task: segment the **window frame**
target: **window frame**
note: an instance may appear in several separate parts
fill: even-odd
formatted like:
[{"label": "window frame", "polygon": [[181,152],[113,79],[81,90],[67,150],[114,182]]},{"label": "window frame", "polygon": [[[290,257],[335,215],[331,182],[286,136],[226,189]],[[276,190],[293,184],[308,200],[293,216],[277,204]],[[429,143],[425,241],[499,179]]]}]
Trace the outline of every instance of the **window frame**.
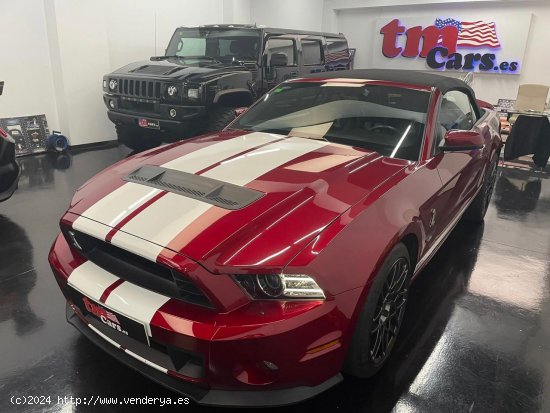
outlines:
[{"label": "window frame", "polygon": [[[467,130],[470,131],[481,118],[478,114],[476,107],[478,106],[473,104],[470,95],[466,93],[461,90],[453,89],[446,92],[445,94],[441,93],[437,105],[437,110],[434,116],[434,121],[435,127],[433,128],[431,149],[430,153],[430,157],[434,157],[443,152],[439,149],[440,143],[438,136],[439,126],[442,126],[439,121],[439,117],[442,112],[442,103],[445,95],[451,92],[457,92],[463,94],[467,99],[469,103],[470,112],[472,115],[472,123],[471,128]],[[450,130],[464,130],[455,128]],[[442,140],[445,138],[443,136]]]},{"label": "window frame", "polygon": [[286,66],[278,66],[281,67],[298,67],[298,61],[297,57],[298,53],[296,38],[288,35],[283,35],[274,34],[266,36],[263,49],[263,54],[266,58],[265,63],[265,68],[268,69],[269,67],[267,59],[269,47],[269,42],[271,39],[284,40],[290,40],[293,45],[293,54],[294,60],[293,58],[294,63]]},{"label": "window frame", "polygon": [[[324,43],[322,38],[301,38],[300,41],[300,45],[302,57],[302,65],[305,66],[320,66],[325,65],[325,52]],[[318,43],[319,47],[320,61],[317,63],[306,63],[305,55],[304,50],[303,43],[305,42],[314,42]]]}]

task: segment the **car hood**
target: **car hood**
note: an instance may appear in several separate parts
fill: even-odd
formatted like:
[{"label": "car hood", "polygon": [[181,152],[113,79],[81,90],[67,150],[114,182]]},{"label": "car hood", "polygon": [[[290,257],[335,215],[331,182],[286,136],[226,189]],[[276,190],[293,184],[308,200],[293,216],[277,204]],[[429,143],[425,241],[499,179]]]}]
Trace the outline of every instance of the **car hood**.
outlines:
[{"label": "car hood", "polygon": [[[155,149],[122,161],[101,173],[80,188],[74,198],[69,211],[76,218],[72,224],[77,229],[153,260],[172,259],[182,256],[195,260],[213,272],[222,271],[227,267],[282,268],[329,224],[386,180],[407,166],[408,162],[383,157],[376,153],[323,141],[256,132],[223,132]],[[206,200],[193,192],[193,188],[166,181],[163,190],[149,184],[136,170],[160,167],[173,173],[200,179],[206,178],[222,185],[229,184],[235,192],[218,193]],[[255,194],[248,205],[227,207],[223,202],[230,202],[242,192]]]},{"label": "car hood", "polygon": [[197,61],[195,60],[191,63],[186,63],[183,59],[173,58],[169,58],[165,60],[146,60],[131,63],[113,72],[116,75],[140,76],[176,80],[193,80],[205,77],[215,76],[229,73],[245,72],[249,70],[246,67],[238,65],[227,66],[221,63],[206,61]]}]

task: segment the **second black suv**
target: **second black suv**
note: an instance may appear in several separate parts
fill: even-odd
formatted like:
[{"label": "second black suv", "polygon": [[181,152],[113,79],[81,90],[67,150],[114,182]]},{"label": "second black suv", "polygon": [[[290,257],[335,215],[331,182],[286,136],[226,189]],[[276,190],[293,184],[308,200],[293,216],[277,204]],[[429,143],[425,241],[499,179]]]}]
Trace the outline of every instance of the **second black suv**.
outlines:
[{"label": "second black suv", "polygon": [[119,141],[131,148],[138,149],[153,146],[161,141],[173,141],[205,132],[223,129],[235,116],[235,108],[250,106],[254,101],[281,81],[311,73],[349,69],[351,65],[347,41],[343,35],[259,27],[248,25],[210,25],[198,27],[177,29],[171,39],[164,56],[153,57],[149,60],[132,63],[103,77],[104,101],[108,110],[109,119],[115,124]]}]

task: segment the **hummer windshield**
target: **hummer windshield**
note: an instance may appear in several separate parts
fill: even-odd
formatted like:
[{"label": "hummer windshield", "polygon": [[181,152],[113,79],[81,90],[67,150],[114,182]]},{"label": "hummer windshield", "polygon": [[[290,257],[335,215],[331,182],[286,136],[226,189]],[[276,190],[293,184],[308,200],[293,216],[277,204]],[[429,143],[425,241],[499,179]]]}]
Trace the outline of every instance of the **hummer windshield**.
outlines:
[{"label": "hummer windshield", "polygon": [[258,55],[260,48],[260,36],[258,31],[229,28],[220,28],[204,27],[202,28],[188,28],[178,29],[173,36],[166,51],[166,56],[175,56],[193,60],[199,60],[203,59],[217,61],[224,63],[230,63],[234,61],[257,61]]}]

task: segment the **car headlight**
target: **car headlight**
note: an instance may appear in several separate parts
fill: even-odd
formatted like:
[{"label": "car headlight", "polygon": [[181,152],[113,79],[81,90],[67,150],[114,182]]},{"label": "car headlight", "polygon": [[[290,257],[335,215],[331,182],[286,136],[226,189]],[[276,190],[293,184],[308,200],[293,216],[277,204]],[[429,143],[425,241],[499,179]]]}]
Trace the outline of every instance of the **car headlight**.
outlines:
[{"label": "car headlight", "polygon": [[234,275],[234,278],[238,285],[246,291],[251,298],[256,299],[325,299],[325,294],[313,278],[304,274],[257,274],[255,275]]},{"label": "car headlight", "polygon": [[198,99],[199,95],[199,90],[197,89],[188,89],[188,90],[187,94],[188,98],[194,99]]},{"label": "car headlight", "polygon": [[117,80],[113,79],[112,78],[109,82],[109,89],[112,91],[116,89],[118,84]]},{"label": "car headlight", "polygon": [[168,95],[172,97],[177,95],[178,91],[178,88],[176,86],[172,85],[170,85],[169,87],[168,85],[167,91]]}]

